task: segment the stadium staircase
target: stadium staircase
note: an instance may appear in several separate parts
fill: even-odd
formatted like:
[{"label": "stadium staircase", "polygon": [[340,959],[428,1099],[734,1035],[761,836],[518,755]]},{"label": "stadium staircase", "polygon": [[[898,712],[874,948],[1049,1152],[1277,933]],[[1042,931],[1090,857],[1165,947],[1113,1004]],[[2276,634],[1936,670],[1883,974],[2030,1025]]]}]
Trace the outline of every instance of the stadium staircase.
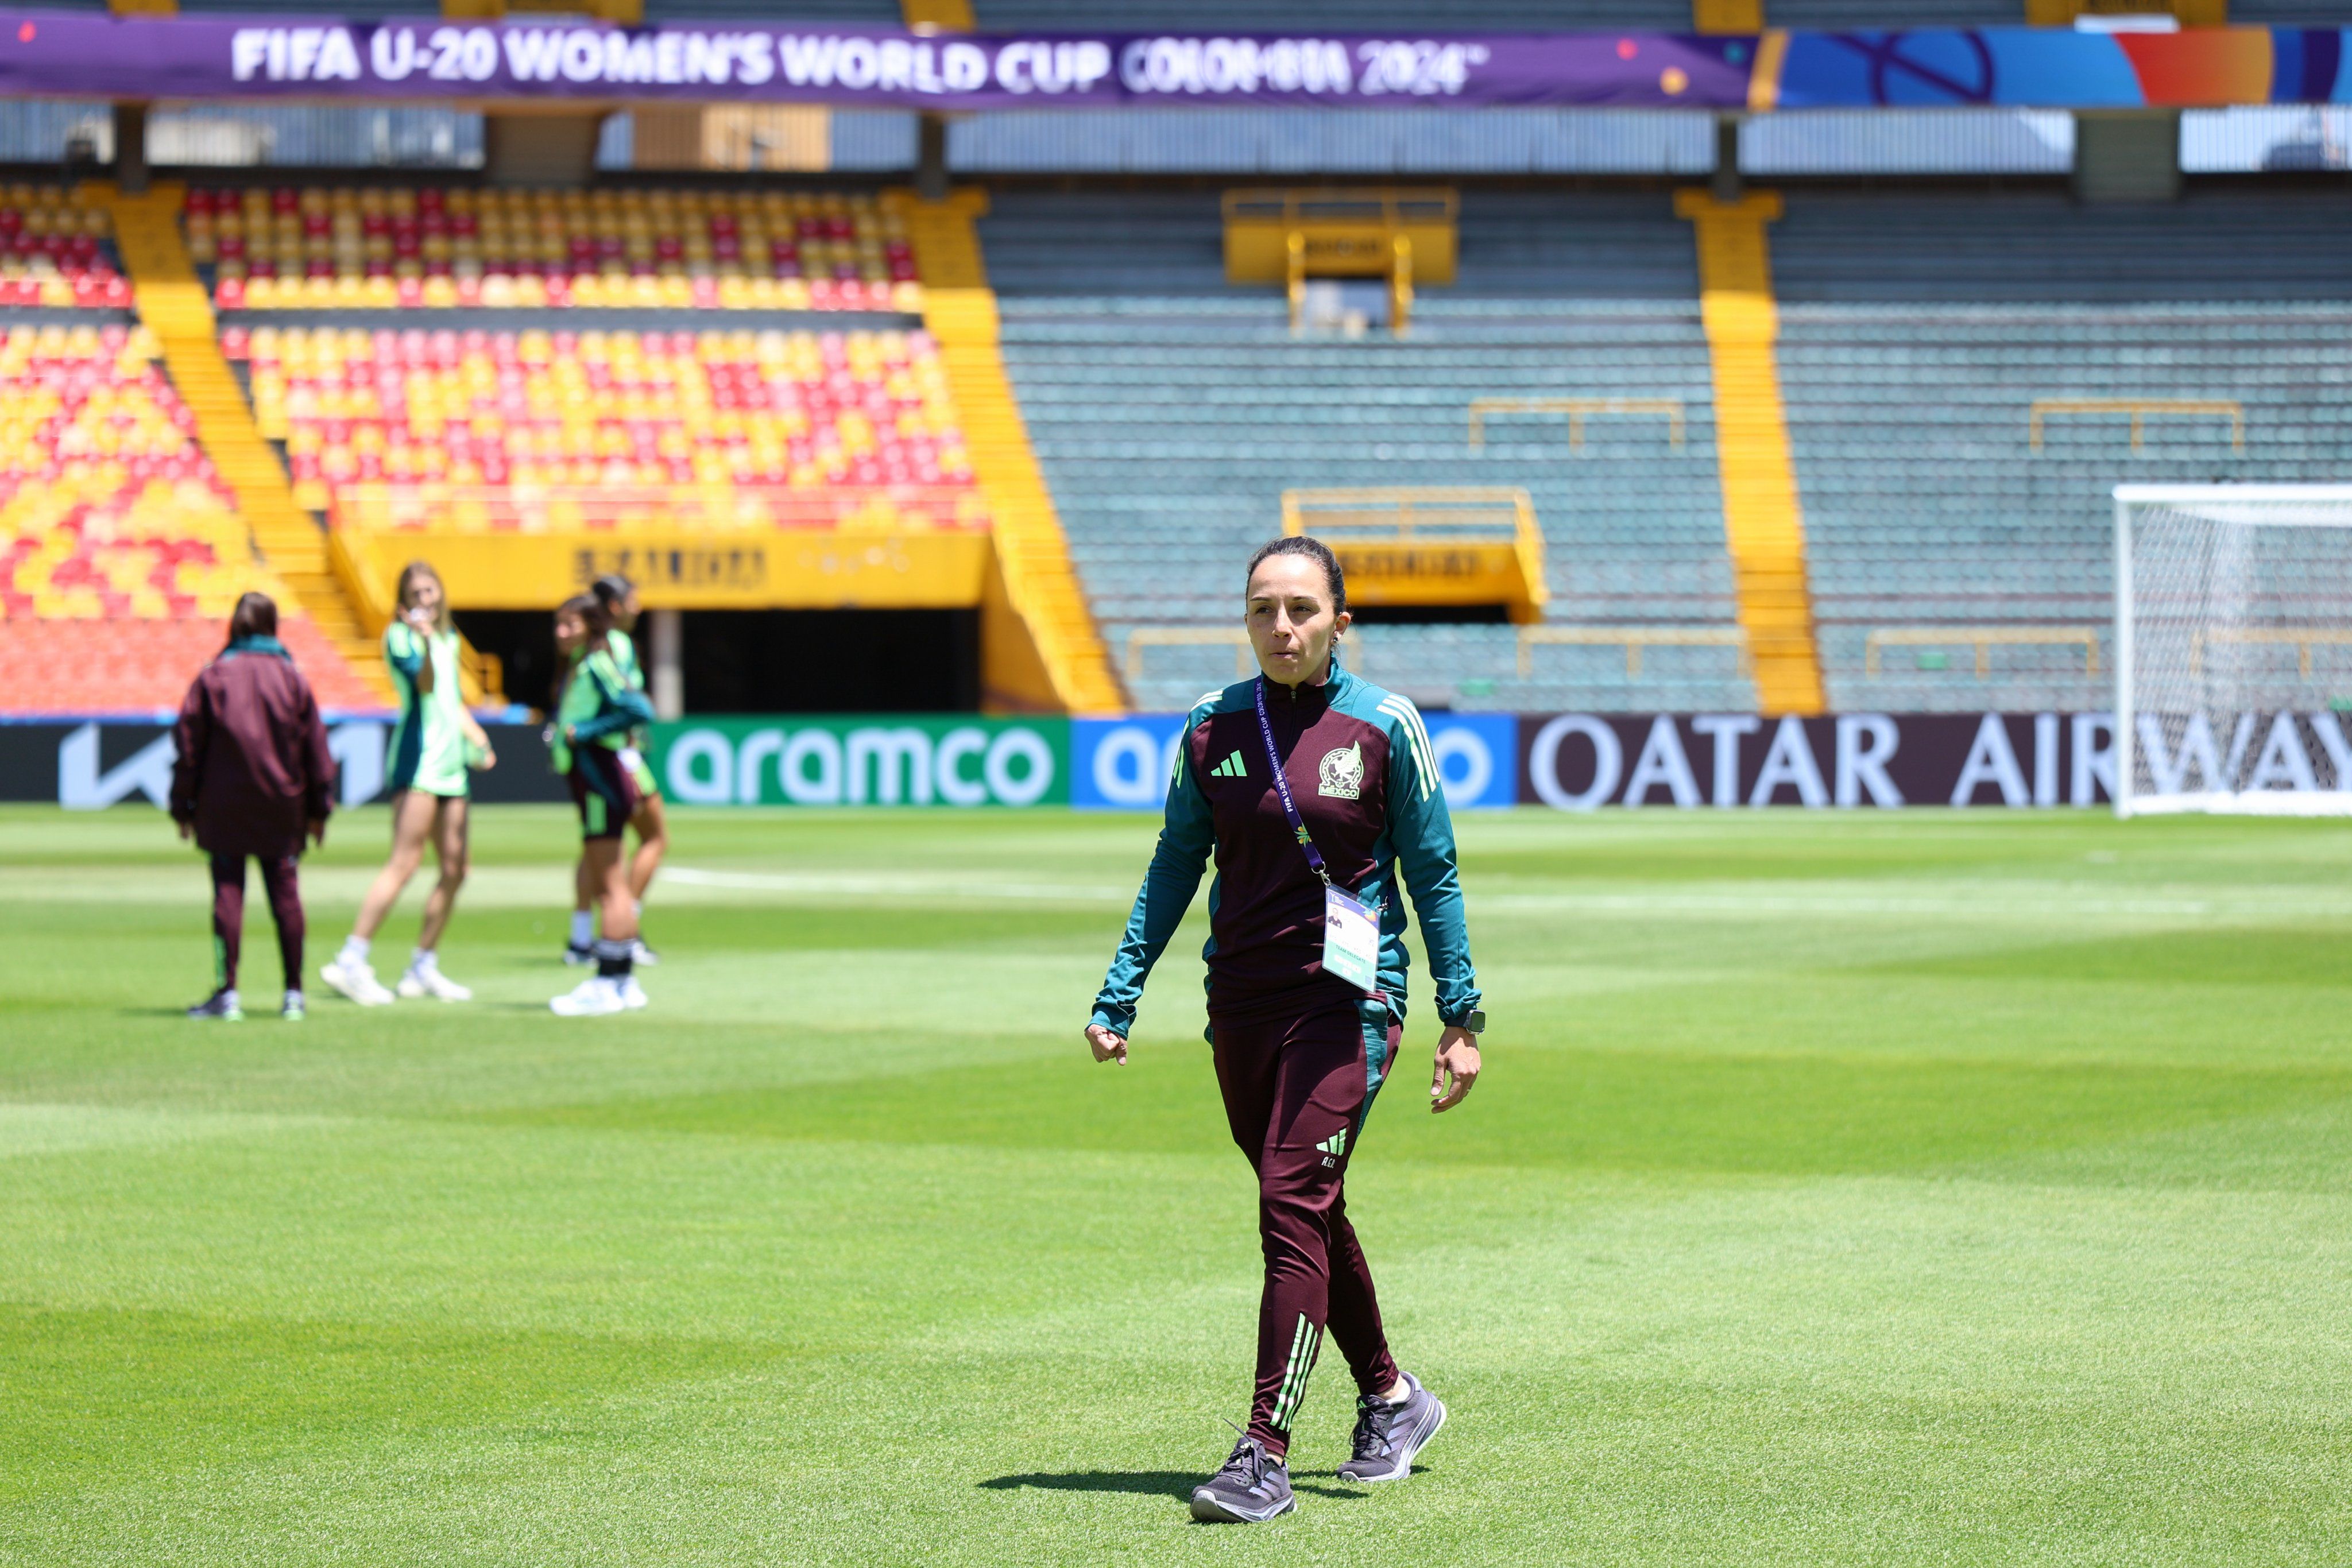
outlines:
[{"label": "stadium staircase", "polygon": [[103,191],[140,316],[160,345],[166,370],[194,416],[198,442],[232,493],[257,547],[295,601],[292,607],[319,629],[375,697],[388,706],[396,700],[372,639],[331,566],[325,532],[296,502],[283,467],[255,425],[249,406],[217,342],[214,313],[177,227],[183,191],[176,183],[159,183],[142,195]]},{"label": "stadium staircase", "polygon": [[1779,312],[1772,292],[1764,227],[1782,211],[1777,194],[1752,192],[1735,204],[1719,203],[1706,191],[1678,192],[1675,210],[1695,226],[1700,270],[1702,317],[1712,360],[1725,527],[1735,573],[1740,621],[1748,634],[1759,701],[1766,713],[1811,715],[1823,711],[1824,695],[1807,570],[1804,530],[1776,360]]},{"label": "stadium staircase", "polygon": [[989,286],[974,224],[987,202],[979,191],[961,191],[940,203],[923,202],[910,192],[897,193],[923,280],[925,326],[936,341],[961,420],[973,467],[991,513],[1006,596],[1029,630],[1057,704],[1076,714],[1121,711],[1128,704],[1072,562],[1069,547],[1004,368],[997,297]]}]

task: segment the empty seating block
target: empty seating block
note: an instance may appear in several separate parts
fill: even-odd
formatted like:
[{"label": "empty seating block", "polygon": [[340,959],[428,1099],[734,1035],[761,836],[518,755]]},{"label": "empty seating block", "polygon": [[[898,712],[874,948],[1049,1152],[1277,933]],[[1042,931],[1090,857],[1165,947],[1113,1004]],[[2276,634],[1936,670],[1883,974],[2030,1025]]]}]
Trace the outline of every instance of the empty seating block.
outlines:
[{"label": "empty seating block", "polygon": [[0,188],[0,305],[124,308],[131,303],[131,289],[110,246],[109,215],[102,207],[82,204],[63,188],[17,183]]},{"label": "empty seating block", "polygon": [[[1794,196],[1773,235],[1775,277],[1783,299],[1780,368],[1807,533],[1823,667],[1832,706],[1851,710],[2103,709],[2113,702],[2113,486],[2120,483],[2340,482],[2352,466],[2352,412],[2339,372],[2352,344],[2352,293],[2334,259],[2352,235],[2352,214],[2301,195],[2207,191],[2169,207],[2083,208],[2045,193],[1913,197],[1824,193]],[[2048,641],[1971,640],[1973,629]],[[2095,639],[2095,669],[2081,635]]]},{"label": "empty seating block", "polygon": [[[632,515],[760,526],[950,527],[982,522],[978,493],[936,348],[926,333],[450,331],[229,328],[222,336],[225,353],[249,363],[257,422],[264,434],[284,442],[299,500],[379,526],[546,528],[624,526]],[[603,486],[607,496],[541,508],[513,495],[513,486]],[[752,498],[672,496],[686,486],[753,491]]]},{"label": "empty seating block", "polygon": [[[285,591],[257,561],[226,489],[192,437],[193,417],[154,362],[155,346],[143,329],[16,326],[0,336],[0,673],[15,708],[43,713],[146,709],[175,704],[197,667],[218,650],[229,611],[243,591],[262,591],[289,604]],[[372,706],[366,691],[310,622],[289,613],[284,633],[327,698],[340,706]]]},{"label": "empty seating block", "polygon": [[183,216],[191,256],[209,273],[221,308],[602,306],[914,312],[921,308],[915,262],[898,218],[862,194],[753,192],[282,187],[236,190],[193,187]]},{"label": "empty seating block", "polygon": [[[1552,623],[1727,630],[1736,616],[1717,481],[1708,350],[1699,324],[1690,240],[1664,199],[1473,196],[1464,199],[1460,286],[1421,295],[1410,339],[1293,340],[1281,291],[1223,285],[1214,195],[1118,196],[1116,222],[1083,217],[1096,198],[1004,195],[981,226],[1003,311],[1003,350],[1091,603],[1138,703],[1173,709],[1236,677],[1233,646],[1154,641],[1155,628],[1239,629],[1243,561],[1279,528],[1286,487],[1515,486],[1528,489],[1546,539]],[[1645,648],[1633,671],[1623,646],[1527,643],[1507,624],[1371,624],[1350,632],[1357,669],[1427,702],[1485,709],[1751,709],[1756,700],[1735,645]],[[1514,405],[1483,414],[1474,445],[1471,409],[1486,399]]]}]

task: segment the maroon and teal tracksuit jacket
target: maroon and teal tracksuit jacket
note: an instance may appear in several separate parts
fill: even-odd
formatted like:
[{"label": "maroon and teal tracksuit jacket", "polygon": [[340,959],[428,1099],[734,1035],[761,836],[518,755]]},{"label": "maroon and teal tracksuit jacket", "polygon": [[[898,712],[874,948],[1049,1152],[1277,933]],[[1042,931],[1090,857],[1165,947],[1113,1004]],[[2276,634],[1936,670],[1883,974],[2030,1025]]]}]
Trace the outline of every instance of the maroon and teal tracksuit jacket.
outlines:
[{"label": "maroon and teal tracksuit jacket", "polygon": [[[1145,979],[1188,909],[1213,852],[1217,866],[1210,894],[1212,936],[1203,950],[1213,1012],[1256,1012],[1304,991],[1343,985],[1321,974],[1324,898],[1272,786],[1252,679],[1202,699],[1186,719],[1153,860],[1096,1004],[1092,1020],[1123,1033],[1130,1031]],[[1334,657],[1332,674],[1323,686],[1266,685],[1267,712],[1297,804],[1335,883],[1381,912],[1380,987],[1394,1017],[1404,1016],[1408,964],[1403,893],[1410,893],[1432,967],[1438,1016],[1446,1024],[1459,1023],[1481,1000],[1470,956],[1453,830],[1428,730],[1411,701],[1349,674]]]}]

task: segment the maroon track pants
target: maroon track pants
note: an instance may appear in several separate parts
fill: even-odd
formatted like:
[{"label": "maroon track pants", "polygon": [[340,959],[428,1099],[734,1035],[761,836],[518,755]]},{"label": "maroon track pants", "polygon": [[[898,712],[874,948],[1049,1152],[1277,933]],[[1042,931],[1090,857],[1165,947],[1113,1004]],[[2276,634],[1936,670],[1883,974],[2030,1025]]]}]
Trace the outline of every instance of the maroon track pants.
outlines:
[{"label": "maroon track pants", "polygon": [[1402,1027],[1351,995],[1309,996],[1300,1015],[1268,1019],[1211,1015],[1215,1068],[1233,1136],[1257,1173],[1265,1279],[1261,1302],[1255,1396],[1247,1432],[1275,1456],[1282,1455],[1328,1325],[1362,1392],[1385,1393],[1400,1377],[1385,1339],[1370,1272],[1346,1212],[1343,1186],[1349,1158],[1387,1062],[1393,1060]]},{"label": "maroon track pants", "polygon": [[[275,922],[287,989],[300,989],[306,925],[299,889],[297,856],[255,856]],[[220,986],[233,988],[237,983],[245,903],[246,857],[242,855],[215,854],[210,858],[214,890],[213,919]]]}]

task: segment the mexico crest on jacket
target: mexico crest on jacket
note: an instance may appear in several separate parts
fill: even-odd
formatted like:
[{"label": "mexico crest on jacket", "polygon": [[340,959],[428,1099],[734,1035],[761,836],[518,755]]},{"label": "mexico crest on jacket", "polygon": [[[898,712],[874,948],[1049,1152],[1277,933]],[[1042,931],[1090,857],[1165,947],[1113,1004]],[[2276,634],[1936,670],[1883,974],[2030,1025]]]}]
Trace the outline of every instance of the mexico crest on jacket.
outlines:
[{"label": "mexico crest on jacket", "polygon": [[1360,743],[1328,752],[1320,760],[1318,792],[1323,797],[1353,800],[1360,798],[1363,780],[1363,761]]}]

